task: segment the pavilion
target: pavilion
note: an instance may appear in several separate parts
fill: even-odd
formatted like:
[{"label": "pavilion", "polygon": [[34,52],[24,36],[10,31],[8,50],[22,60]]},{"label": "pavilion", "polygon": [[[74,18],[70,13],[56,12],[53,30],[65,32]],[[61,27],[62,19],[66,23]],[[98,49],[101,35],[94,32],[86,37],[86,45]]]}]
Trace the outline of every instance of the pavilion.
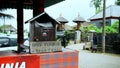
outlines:
[{"label": "pavilion", "polygon": [[72,21],[76,23],[77,23],[77,29],[78,31],[81,25],[81,23],[84,23],[85,21],[85,19],[80,16],[80,14],[77,15],[79,16]]},{"label": "pavilion", "polygon": [[58,30],[65,30],[65,24],[68,23],[68,20],[63,17],[62,16],[61,14],[56,20],[60,22],[60,24],[58,24]]},{"label": "pavilion", "polygon": [[22,51],[21,50],[21,46],[23,45],[23,40],[24,36],[23,31],[24,27],[22,26],[24,26],[23,19],[24,19],[23,14],[23,9],[33,9],[33,15],[34,17],[43,12],[44,12],[44,8],[48,7],[55,4],[60,2],[65,0],[0,0],[0,9],[5,9],[9,8],[13,9],[17,9],[17,26],[18,40],[18,52]]}]

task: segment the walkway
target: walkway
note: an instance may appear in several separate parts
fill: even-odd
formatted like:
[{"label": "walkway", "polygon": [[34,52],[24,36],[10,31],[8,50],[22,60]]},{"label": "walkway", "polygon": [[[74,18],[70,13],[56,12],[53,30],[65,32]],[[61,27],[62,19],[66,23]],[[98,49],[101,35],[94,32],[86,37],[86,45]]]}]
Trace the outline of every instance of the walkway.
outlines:
[{"label": "walkway", "polygon": [[120,68],[120,55],[110,54],[96,53],[91,53],[90,51],[82,50],[82,48],[84,44],[83,42],[82,44],[78,44],[72,45],[67,46],[67,48],[74,49],[79,51],[79,68]]}]

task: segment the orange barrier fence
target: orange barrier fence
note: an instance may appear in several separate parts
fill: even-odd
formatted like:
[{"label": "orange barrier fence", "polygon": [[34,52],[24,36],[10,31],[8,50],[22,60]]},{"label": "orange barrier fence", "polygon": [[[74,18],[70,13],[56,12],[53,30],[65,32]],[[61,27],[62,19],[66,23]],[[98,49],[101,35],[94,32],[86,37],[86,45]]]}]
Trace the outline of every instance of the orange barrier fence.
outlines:
[{"label": "orange barrier fence", "polygon": [[4,54],[3,56],[1,53],[3,53],[3,52],[1,52],[0,53],[0,68],[78,68],[78,51],[65,51],[63,52],[48,53],[36,54],[17,54],[13,53],[9,52],[11,53],[7,52],[8,53],[4,52],[5,54],[6,53],[7,55]]},{"label": "orange barrier fence", "polygon": [[72,52],[64,52],[50,53],[40,55],[40,68],[78,68],[78,52],[76,51]]}]

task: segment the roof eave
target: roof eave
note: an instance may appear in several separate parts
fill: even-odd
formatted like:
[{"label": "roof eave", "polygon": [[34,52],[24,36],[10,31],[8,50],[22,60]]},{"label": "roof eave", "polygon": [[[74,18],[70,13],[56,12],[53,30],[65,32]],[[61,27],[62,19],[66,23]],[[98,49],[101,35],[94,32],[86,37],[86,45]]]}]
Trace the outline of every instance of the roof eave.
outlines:
[{"label": "roof eave", "polygon": [[[9,8],[12,9],[16,9],[16,0],[12,1],[8,0],[0,0],[0,6],[1,4],[0,9],[5,9]],[[49,0],[45,0],[44,3],[44,8],[45,8],[58,3],[66,0],[51,0],[53,1]],[[23,7],[25,9],[33,9],[32,2],[31,0],[27,2],[22,3],[24,4]]]},{"label": "roof eave", "polygon": [[[109,16],[111,17],[106,17],[106,19],[118,19],[120,17],[113,16]],[[102,20],[104,19],[102,18],[98,18],[94,19],[90,19],[90,21]]]},{"label": "roof eave", "polygon": [[25,22],[25,23],[29,23],[33,21],[41,16],[45,14],[51,18],[51,20],[55,21],[57,23],[55,24],[60,24],[60,22],[54,19],[45,12],[42,13],[32,18]]}]

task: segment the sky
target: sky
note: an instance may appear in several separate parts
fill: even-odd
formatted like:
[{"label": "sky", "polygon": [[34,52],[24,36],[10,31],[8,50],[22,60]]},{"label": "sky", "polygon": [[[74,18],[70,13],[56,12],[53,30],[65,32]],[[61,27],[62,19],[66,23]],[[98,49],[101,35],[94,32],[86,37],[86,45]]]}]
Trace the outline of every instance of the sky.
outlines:
[{"label": "sky", "polygon": [[[71,25],[75,25],[77,24],[71,21],[76,18],[78,15],[79,13],[81,17],[82,17],[87,21],[89,21],[89,18],[93,16],[94,14],[95,16],[95,9],[93,5],[91,8],[90,3],[91,0],[66,0],[64,1],[59,3],[46,8],[45,7],[45,12],[49,14],[49,15],[55,19],[59,17],[60,15],[60,14],[69,21],[67,24],[73,26]],[[16,19],[17,21],[16,9],[9,9],[7,10],[6,10],[2,13],[5,13],[13,15],[15,18],[13,19],[5,19],[5,24],[10,24],[14,26],[16,29],[17,27],[17,23]],[[33,11],[29,9],[30,10],[25,10],[24,8],[24,22],[28,20],[33,17]],[[116,0],[106,0],[106,7],[111,6],[109,5],[114,5],[115,1]],[[24,24],[24,29],[27,29],[29,32],[29,24]],[[0,19],[0,25],[3,25],[4,21],[4,19]]]}]

